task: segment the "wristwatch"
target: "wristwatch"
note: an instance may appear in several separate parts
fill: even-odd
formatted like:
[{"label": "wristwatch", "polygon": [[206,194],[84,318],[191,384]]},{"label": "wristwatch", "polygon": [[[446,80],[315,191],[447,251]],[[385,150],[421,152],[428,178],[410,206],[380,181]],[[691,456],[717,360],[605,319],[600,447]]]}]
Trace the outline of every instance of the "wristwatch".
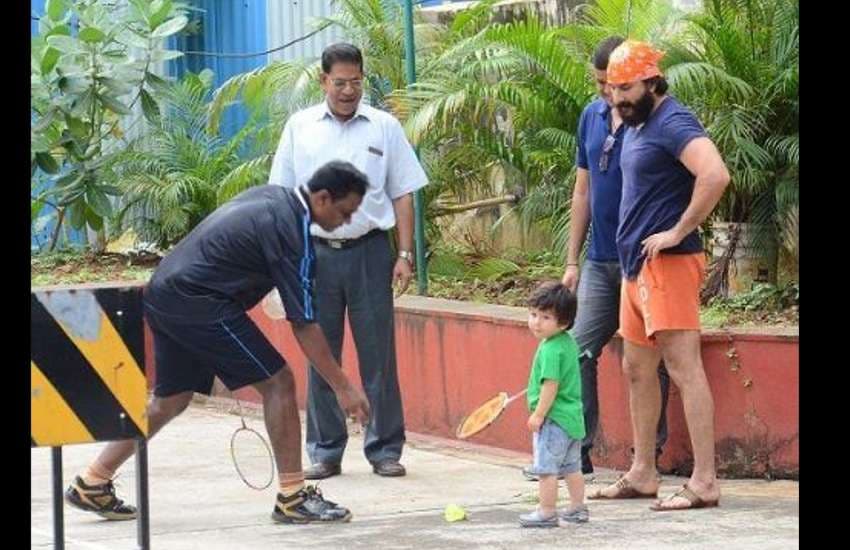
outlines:
[{"label": "wristwatch", "polygon": [[405,259],[412,267],[414,264],[414,259],[413,255],[411,251],[404,250],[400,250],[398,253],[398,257]]}]

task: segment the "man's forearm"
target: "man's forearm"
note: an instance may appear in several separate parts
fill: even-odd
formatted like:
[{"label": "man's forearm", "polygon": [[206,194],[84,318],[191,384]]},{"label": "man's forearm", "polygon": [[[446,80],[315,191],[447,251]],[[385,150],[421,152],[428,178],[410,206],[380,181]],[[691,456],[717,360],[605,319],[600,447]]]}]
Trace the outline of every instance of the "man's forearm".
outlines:
[{"label": "man's forearm", "polygon": [[410,193],[393,200],[393,206],[396,218],[397,245],[399,250],[413,251],[414,241],[414,216],[413,195]]},{"label": "man's forearm", "polygon": [[567,254],[567,264],[578,264],[579,259],[582,247],[586,237],[589,224],[590,215],[589,206],[587,200],[587,195],[580,195],[574,192],[571,209],[570,228],[570,233]]},{"label": "man's forearm", "polygon": [[567,254],[567,264],[578,264],[580,253],[586,237],[590,221],[589,186],[589,172],[581,168],[577,168],[577,173],[572,196],[571,205],[570,230]]},{"label": "man's forearm", "polygon": [[350,382],[341,369],[340,365],[332,355],[323,332],[317,323],[306,323],[300,324],[292,323],[292,330],[302,350],[319,373],[332,388],[336,392],[350,388]]}]

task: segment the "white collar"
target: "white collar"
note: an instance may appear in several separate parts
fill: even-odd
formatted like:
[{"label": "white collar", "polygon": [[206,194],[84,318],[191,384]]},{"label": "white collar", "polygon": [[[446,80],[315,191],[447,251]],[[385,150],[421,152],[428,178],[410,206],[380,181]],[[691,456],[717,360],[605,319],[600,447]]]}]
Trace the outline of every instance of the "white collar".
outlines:
[{"label": "white collar", "polygon": [[[362,117],[368,120],[372,120],[365,107],[369,107],[363,103],[362,97],[352,117],[345,122],[349,122],[358,118]],[[326,117],[331,117],[332,119],[336,119],[335,115],[332,112],[328,103],[327,99],[321,104],[321,108],[319,112],[318,120],[322,120]]]}]

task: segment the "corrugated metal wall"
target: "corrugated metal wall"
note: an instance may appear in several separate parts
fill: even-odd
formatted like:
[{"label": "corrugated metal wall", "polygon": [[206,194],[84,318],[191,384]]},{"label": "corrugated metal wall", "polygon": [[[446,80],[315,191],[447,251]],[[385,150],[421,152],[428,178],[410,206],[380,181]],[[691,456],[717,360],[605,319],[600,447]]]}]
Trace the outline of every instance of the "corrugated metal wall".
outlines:
[{"label": "corrugated metal wall", "polygon": [[[191,5],[204,10],[200,15],[202,28],[199,35],[188,37],[181,36],[174,40],[171,47],[185,51],[203,51],[229,53],[254,53],[276,48],[306,35],[316,29],[315,18],[323,16],[330,16],[334,10],[330,0],[192,0]],[[344,38],[339,28],[332,27],[282,50],[265,55],[242,58],[204,56],[190,53],[175,62],[172,72],[176,77],[188,70],[195,72],[208,68],[214,71],[216,87],[232,76],[258,68],[274,61],[299,59],[314,60],[319,58],[324,47]],[[240,105],[229,109],[222,122],[222,134],[226,137],[232,135],[244,125],[247,119],[247,113]]]},{"label": "corrugated metal wall", "polygon": [[[37,17],[43,16],[44,10],[45,0],[31,0],[31,14]],[[38,35],[38,23],[35,19],[31,19],[31,35]]]},{"label": "corrugated metal wall", "polygon": [[[201,18],[201,33],[193,36],[179,36],[173,40],[171,47],[184,51],[197,51],[241,54],[262,52],[269,49],[266,37],[266,0],[192,0],[191,6],[201,8],[202,12],[193,12],[192,18]],[[220,57],[188,53],[175,61],[171,69],[173,75],[180,76],[188,70],[196,73],[208,67],[215,73],[214,86],[218,87],[232,76],[263,66],[267,63],[267,55],[247,57]],[[234,135],[247,121],[247,112],[240,106],[229,108],[222,120],[222,133],[225,137]]]},{"label": "corrugated metal wall", "polygon": [[[333,14],[335,9],[331,0],[267,0],[267,32],[269,49],[288,43],[317,29],[315,19],[319,17],[327,17]],[[324,48],[332,43],[345,40],[345,35],[339,27],[334,26],[326,29],[321,32],[282,51],[269,54],[269,61],[298,59],[313,60],[319,59]],[[443,0],[414,0],[414,5],[430,6],[443,4]]]},{"label": "corrugated metal wall", "polygon": [[[269,49],[283,45],[308,34],[318,28],[315,18],[326,17],[333,15],[334,9],[331,5],[331,0],[267,0],[267,16],[266,25]],[[309,61],[319,59],[322,51],[328,45],[344,39],[340,28],[332,26],[282,51],[275,52],[269,55],[269,61],[303,59]]]}]

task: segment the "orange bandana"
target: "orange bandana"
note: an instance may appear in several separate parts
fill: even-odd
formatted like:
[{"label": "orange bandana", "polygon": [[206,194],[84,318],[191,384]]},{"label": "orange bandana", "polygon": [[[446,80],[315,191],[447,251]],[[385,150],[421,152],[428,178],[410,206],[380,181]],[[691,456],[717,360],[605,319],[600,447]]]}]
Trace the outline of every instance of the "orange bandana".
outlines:
[{"label": "orange bandana", "polygon": [[629,40],[624,42],[611,53],[607,70],[607,83],[614,85],[624,84],[663,75],[657,65],[660,60],[664,56],[664,52],[655,49],[650,45],[643,42]]}]

